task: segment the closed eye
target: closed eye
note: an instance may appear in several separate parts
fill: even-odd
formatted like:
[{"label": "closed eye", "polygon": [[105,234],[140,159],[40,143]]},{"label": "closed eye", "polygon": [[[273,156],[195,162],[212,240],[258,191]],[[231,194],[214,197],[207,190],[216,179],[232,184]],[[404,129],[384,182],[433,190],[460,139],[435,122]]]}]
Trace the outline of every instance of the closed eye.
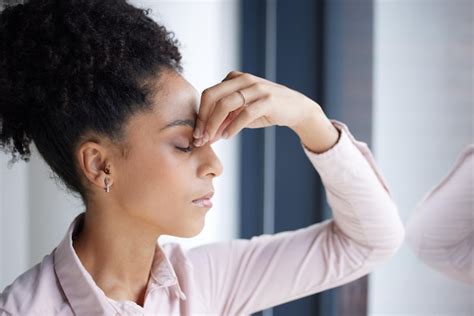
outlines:
[{"label": "closed eye", "polygon": [[190,146],[185,148],[177,147],[176,147],[177,149],[183,152],[189,153],[190,152],[194,149],[192,148],[194,147]]}]

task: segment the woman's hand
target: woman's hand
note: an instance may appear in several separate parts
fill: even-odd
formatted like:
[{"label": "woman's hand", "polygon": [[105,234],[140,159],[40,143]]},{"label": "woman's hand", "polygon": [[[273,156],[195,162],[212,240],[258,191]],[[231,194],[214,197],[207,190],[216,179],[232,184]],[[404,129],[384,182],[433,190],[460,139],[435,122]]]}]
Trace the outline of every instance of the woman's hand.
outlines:
[{"label": "woman's hand", "polygon": [[[331,124],[318,104],[304,95],[287,87],[250,74],[232,70],[223,81],[205,90],[202,94],[200,107],[194,133],[195,141],[195,146],[203,146],[209,139],[211,144],[221,137],[228,138],[236,134],[245,127],[252,128],[260,128],[274,125],[290,127],[299,134],[307,134],[306,125],[323,123],[326,131],[329,123],[332,128],[332,137],[338,134],[337,129]],[[197,130],[203,131],[198,135]],[[313,135],[315,139],[318,137]]]}]

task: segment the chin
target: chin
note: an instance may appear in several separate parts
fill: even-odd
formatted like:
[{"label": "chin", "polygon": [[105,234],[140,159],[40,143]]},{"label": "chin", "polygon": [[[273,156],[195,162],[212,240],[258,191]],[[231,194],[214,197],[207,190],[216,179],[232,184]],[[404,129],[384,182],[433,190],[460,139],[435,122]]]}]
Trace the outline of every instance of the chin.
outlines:
[{"label": "chin", "polygon": [[182,236],[180,237],[185,238],[190,238],[195,237],[201,233],[202,229],[198,230],[200,231],[191,231],[186,234],[185,234]]},{"label": "chin", "polygon": [[201,233],[204,227],[204,225],[197,225],[193,227],[193,228],[183,232],[181,234],[177,235],[177,237],[186,238],[190,238],[195,237]]}]

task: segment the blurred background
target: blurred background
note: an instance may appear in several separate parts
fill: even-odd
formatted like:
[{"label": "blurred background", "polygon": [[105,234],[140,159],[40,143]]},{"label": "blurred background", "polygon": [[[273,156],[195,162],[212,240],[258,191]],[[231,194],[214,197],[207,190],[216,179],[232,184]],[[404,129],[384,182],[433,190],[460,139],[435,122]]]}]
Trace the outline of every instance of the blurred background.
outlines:
[{"label": "blurred background", "polygon": [[[140,7],[152,9],[151,16],[174,32],[182,47],[184,76],[200,91],[219,82],[233,69],[249,72],[298,90],[319,103],[329,117],[346,123],[355,137],[368,144],[389,185],[403,221],[408,222],[418,200],[447,174],[461,150],[473,141],[473,63],[474,58],[473,1],[467,0],[230,0],[144,1],[134,0],[128,2]],[[159,242],[177,241],[187,248],[211,242],[297,229],[331,217],[319,176],[303,152],[296,134],[287,128],[271,127],[263,129],[246,129],[233,139],[212,144],[224,167],[224,173],[215,180],[214,206],[206,217],[206,227],[197,237],[190,239],[162,235]],[[254,315],[392,315],[474,315],[474,288],[466,283],[454,280],[428,267],[405,244],[389,262],[379,266],[369,275],[342,286],[260,312]],[[0,290],[8,285],[19,275],[40,261],[60,242],[73,218],[84,209],[82,203],[67,195],[34,149],[30,163],[19,162],[10,168],[6,166],[10,157],[0,152]],[[0,6],[22,2],[3,0]]]}]

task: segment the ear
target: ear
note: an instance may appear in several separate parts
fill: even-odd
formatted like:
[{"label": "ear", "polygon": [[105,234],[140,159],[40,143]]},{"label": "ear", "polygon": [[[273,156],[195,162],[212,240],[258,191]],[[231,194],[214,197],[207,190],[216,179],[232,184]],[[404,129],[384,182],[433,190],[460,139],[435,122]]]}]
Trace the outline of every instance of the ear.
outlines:
[{"label": "ear", "polygon": [[[77,152],[77,157],[80,168],[84,175],[89,181],[102,190],[103,190],[104,186],[104,180],[107,175],[110,185],[114,184],[113,183],[113,170],[112,166],[108,161],[108,152],[106,148],[102,145],[94,141],[88,141],[81,144]],[[110,174],[106,174],[104,170],[108,166],[110,170]]]}]

